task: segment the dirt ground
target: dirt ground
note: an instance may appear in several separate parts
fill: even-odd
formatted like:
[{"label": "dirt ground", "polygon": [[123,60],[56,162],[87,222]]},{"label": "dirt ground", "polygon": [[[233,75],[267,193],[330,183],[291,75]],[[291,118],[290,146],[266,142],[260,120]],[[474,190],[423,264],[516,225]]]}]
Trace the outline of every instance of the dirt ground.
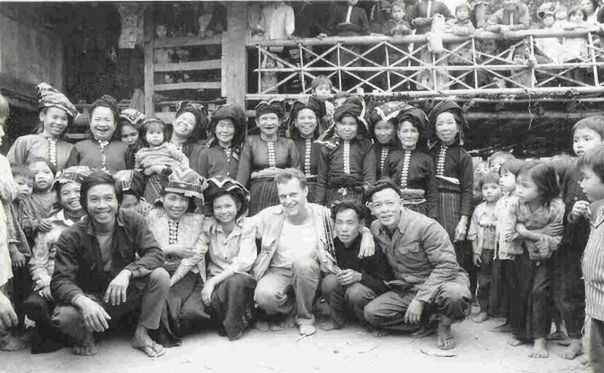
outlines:
[{"label": "dirt ground", "polygon": [[512,347],[506,344],[509,335],[490,332],[489,329],[502,322],[492,319],[480,325],[467,320],[454,326],[453,332],[457,340],[457,348],[451,351],[456,356],[444,357],[433,355],[439,353],[435,346],[435,336],[418,339],[403,335],[394,335],[378,338],[359,326],[351,326],[343,330],[326,332],[320,330],[313,336],[300,338],[296,329],[263,333],[251,329],[241,340],[231,342],[212,331],[208,331],[184,338],[183,346],[169,349],[163,357],[156,359],[148,358],[140,352],[131,348],[128,337],[118,337],[97,343],[98,355],[91,357],[77,357],[67,348],[51,354],[31,355],[28,350],[15,353],[0,352],[0,373],[9,372],[163,372],[244,372],[248,373],[297,372],[410,372],[409,368],[420,368],[422,372],[438,372],[541,373],[590,372],[577,361],[567,361],[556,355],[564,348],[552,341],[548,345],[551,354],[548,359],[536,360],[528,357],[529,346]]}]

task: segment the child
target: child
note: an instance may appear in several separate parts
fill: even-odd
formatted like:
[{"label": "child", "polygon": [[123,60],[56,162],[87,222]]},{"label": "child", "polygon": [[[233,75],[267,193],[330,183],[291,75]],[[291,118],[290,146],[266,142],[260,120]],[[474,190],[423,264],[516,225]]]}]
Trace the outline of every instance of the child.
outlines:
[{"label": "child", "polygon": [[[535,38],[535,45],[548,57],[555,63],[559,63],[559,57],[562,46],[558,38]],[[538,16],[541,21],[540,29],[552,29],[556,21],[555,16],[555,4],[551,3],[544,3],[538,8],[537,13]]]},{"label": "child", "polygon": [[332,215],[336,237],[334,241],[335,254],[340,270],[337,274],[329,274],[324,277],[321,284],[321,292],[328,302],[331,309],[331,320],[321,325],[321,329],[326,330],[341,329],[346,325],[349,308],[358,322],[365,324],[363,312],[366,305],[372,300],[390,290],[385,282],[392,279],[392,275],[388,261],[380,247],[376,245],[376,252],[372,256],[362,259],[358,258],[362,236],[359,231],[364,225],[364,207],[351,201],[345,201],[335,205],[332,209]]},{"label": "child", "polygon": [[[159,64],[166,64],[171,63],[172,57],[174,54],[174,49],[170,48],[162,48],[158,49],[154,49],[154,63]],[[162,21],[158,21],[155,27],[155,35],[157,40],[165,40],[168,36],[168,26]],[[160,76],[159,83],[172,83],[174,79],[172,75],[167,73]]]},{"label": "child", "polygon": [[332,97],[332,84],[330,79],[323,75],[319,75],[312,80],[311,85],[312,90],[312,94],[318,98],[324,100],[325,104],[325,109],[326,113],[324,117],[320,118],[319,127],[319,134],[321,134],[327,130],[333,123],[333,115],[335,111],[335,107],[333,102],[331,101]]},{"label": "child", "polygon": [[145,198],[148,201],[154,202],[158,197],[161,191],[161,187],[160,176],[165,176],[169,175],[174,171],[180,171],[189,167],[189,162],[187,157],[173,144],[169,141],[171,134],[168,126],[160,120],[156,118],[149,118],[143,123],[141,136],[144,147],[139,150],[135,155],[135,169],[141,169],[149,179],[144,192]]},{"label": "child", "polygon": [[12,202],[18,205],[18,201],[25,199],[31,196],[33,192],[34,184],[34,175],[30,169],[24,166],[14,165],[11,168],[13,178],[17,186],[17,193],[16,199]]},{"label": "child", "polygon": [[592,212],[590,219],[592,230],[583,255],[581,268],[584,276],[585,285],[586,317],[591,320],[590,343],[589,354],[591,366],[594,372],[604,372],[604,313],[604,287],[603,248],[604,242],[604,207],[604,147],[598,146],[586,152],[580,157],[578,166],[583,176],[581,187],[588,199],[592,204],[588,207],[584,205],[582,211],[582,215],[589,215],[588,211]]},{"label": "child", "polygon": [[[397,0],[392,2],[390,6],[390,18],[383,23],[379,29],[374,29],[377,33],[389,36],[401,36],[410,34],[411,32],[410,26],[406,17],[405,11],[405,7],[402,1]],[[396,62],[396,58],[392,58],[391,60]]]},{"label": "child", "polygon": [[337,108],[334,115],[335,125],[335,134],[332,139],[322,142],[321,150],[319,154],[319,163],[315,203],[329,207],[338,200],[354,200],[362,204],[364,188],[374,182],[376,177],[376,165],[375,154],[371,141],[363,136],[368,132],[363,119],[364,107],[364,100],[359,97],[352,97]]},{"label": "child", "polygon": [[551,319],[549,313],[550,274],[552,253],[557,250],[562,237],[564,204],[559,197],[560,191],[554,168],[542,162],[529,162],[522,166],[517,177],[516,197],[511,201],[502,223],[504,239],[509,243],[510,254],[514,255],[514,266],[516,273],[517,289],[512,296],[512,313],[510,319],[514,335],[510,343],[513,347],[533,340],[533,348],[528,357],[545,358],[549,356],[546,346],[546,339],[551,327]]},{"label": "child", "polygon": [[478,284],[477,297],[478,303],[480,307],[480,311],[478,315],[471,320],[476,323],[481,323],[488,319],[488,312],[491,278],[497,242],[496,229],[497,218],[496,213],[496,206],[497,202],[501,196],[501,188],[499,184],[499,175],[494,172],[490,172],[479,179],[479,186],[482,192],[484,202],[477,206],[473,213],[467,238],[472,244],[474,254],[473,259],[474,265],[479,268],[477,274],[477,280]]},{"label": "child", "polygon": [[[561,62],[574,63],[578,63],[586,60],[589,55],[587,35],[568,38],[563,38],[562,45],[562,49]],[[574,6],[568,13],[568,22],[563,25],[564,30],[576,30],[587,29],[588,25],[586,21],[587,16],[584,10],[578,6]],[[585,69],[579,67],[575,67],[568,73],[569,77],[580,82],[585,81],[586,75]]]},{"label": "child", "polygon": [[51,222],[47,219],[56,201],[56,194],[51,191],[54,180],[55,170],[53,165],[46,159],[39,157],[34,157],[29,160],[26,165],[34,176],[33,191],[32,195],[28,198],[21,199],[19,203],[19,215],[21,219],[20,223],[30,243],[33,243],[33,238],[37,231],[48,232],[51,227]]},{"label": "child", "polygon": [[488,162],[489,168],[490,170],[499,174],[500,170],[502,164],[511,159],[515,159],[514,155],[513,155],[508,151],[496,151],[488,158]]},{"label": "child", "polygon": [[[572,359],[582,353],[582,330],[585,317],[585,296],[581,268],[581,261],[590,233],[590,220],[587,213],[589,205],[588,199],[579,184],[582,178],[580,166],[576,166],[567,174],[562,183],[563,188],[563,198],[566,205],[566,213],[565,226],[562,243],[554,258],[554,300],[566,325],[567,331],[571,344],[561,356],[567,359]],[[575,153],[579,157],[604,143],[604,116],[596,115],[578,121],[573,128],[573,149]]]},{"label": "child", "polygon": [[[459,36],[470,36],[474,34],[475,29],[470,18],[471,12],[471,8],[467,3],[463,2],[456,6],[455,11],[455,19],[447,21],[445,32]],[[448,49],[453,53],[447,58],[450,65],[471,65],[473,61],[471,40],[458,43],[453,43],[448,46]],[[465,74],[465,76],[460,78],[461,82],[457,82],[453,85],[460,88],[468,88],[464,83],[468,80],[464,77],[470,75],[461,71],[451,71],[453,77],[459,77]]]}]

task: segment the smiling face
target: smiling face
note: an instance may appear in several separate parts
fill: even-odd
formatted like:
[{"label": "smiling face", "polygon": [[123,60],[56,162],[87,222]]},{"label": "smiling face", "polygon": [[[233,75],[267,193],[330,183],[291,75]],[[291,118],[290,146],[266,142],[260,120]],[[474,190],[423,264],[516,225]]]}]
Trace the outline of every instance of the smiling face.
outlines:
[{"label": "smiling face", "polygon": [[189,205],[189,199],[182,195],[175,193],[167,192],[162,197],[162,201],[164,209],[167,215],[171,219],[178,220],[187,212]]},{"label": "smiling face", "polygon": [[55,138],[59,137],[64,131],[68,124],[68,116],[65,110],[55,107],[50,107],[40,112],[40,120],[43,125],[43,134],[49,135]]},{"label": "smiling face", "polygon": [[86,196],[87,212],[90,217],[95,224],[105,226],[113,224],[115,221],[115,216],[118,211],[118,201],[115,189],[112,185],[106,184],[94,185],[89,189]]},{"label": "smiling face", "polygon": [[260,115],[256,120],[257,125],[261,132],[263,134],[268,137],[272,137],[278,135],[278,130],[280,123],[279,116],[274,113],[267,113]]},{"label": "smiling face", "polygon": [[196,121],[195,117],[192,113],[188,112],[184,112],[175,119],[173,123],[173,133],[182,138],[188,138],[192,133],[196,125]]},{"label": "smiling face", "polygon": [[458,125],[453,114],[449,112],[444,112],[437,116],[435,125],[436,129],[436,134],[439,139],[442,143],[446,145],[450,145],[454,142],[457,135],[459,131]]},{"label": "smiling face", "polygon": [[336,124],[336,132],[340,138],[346,141],[350,141],[356,137],[358,129],[358,123],[356,118],[350,115],[346,115],[341,118]]},{"label": "smiling face", "polygon": [[392,143],[395,138],[396,133],[395,131],[395,127],[393,123],[389,121],[383,121],[383,120],[376,123],[374,129],[374,134],[376,139],[380,144],[385,145]]},{"label": "smiling face", "polygon": [[80,203],[80,190],[81,184],[74,182],[68,182],[59,186],[59,191],[58,195],[59,199],[59,204],[66,210],[73,213],[82,211],[82,207]]},{"label": "smiling face", "polygon": [[546,14],[542,20],[544,28],[550,28],[554,25],[555,21],[555,18],[553,14]]},{"label": "smiling face", "polygon": [[295,126],[298,130],[302,138],[312,138],[316,129],[318,124],[316,115],[314,111],[307,108],[305,108],[298,111],[295,121]]},{"label": "smiling face", "polygon": [[576,155],[579,156],[583,155],[585,152],[603,143],[604,141],[599,133],[591,129],[586,127],[582,127],[575,130],[573,137],[573,149]]},{"label": "smiling face", "polygon": [[413,150],[416,148],[419,137],[419,132],[417,128],[409,121],[403,121],[399,126],[397,134],[400,141],[404,150]]},{"label": "smiling face", "polygon": [[94,138],[99,141],[110,141],[115,131],[116,127],[115,119],[112,110],[106,107],[96,107],[91,113],[90,124],[90,130]]},{"label": "smiling face", "polygon": [[44,162],[35,162],[28,165],[27,167],[31,170],[34,175],[34,190],[42,192],[47,190],[51,187],[54,180],[54,176],[51,170],[48,165]]},{"label": "smiling face", "polygon": [[133,126],[128,124],[123,124],[120,130],[120,134],[121,140],[127,144],[130,148],[134,148],[137,146],[139,139],[139,132]]},{"label": "smiling face", "polygon": [[596,201],[604,199],[604,184],[600,178],[593,170],[590,166],[584,166],[579,169],[583,177],[580,185],[583,191],[586,195],[590,202]]},{"label": "smiling face", "polygon": [[372,212],[377,218],[381,224],[391,229],[395,228],[399,223],[403,207],[402,199],[395,190],[388,188],[373,194],[370,205]]},{"label": "smiling face", "polygon": [[357,237],[359,235],[359,231],[361,227],[361,219],[354,210],[350,209],[346,209],[338,212],[335,218],[335,222],[334,227],[336,234],[340,241],[346,245],[348,245],[354,241]]},{"label": "smiling face", "polygon": [[280,203],[287,215],[290,216],[296,215],[305,209],[307,204],[307,199],[308,189],[305,187],[303,188],[298,180],[293,178],[284,183],[277,184],[277,189]]},{"label": "smiling face", "polygon": [[33,179],[20,175],[18,175],[14,177],[15,184],[17,185],[18,198],[23,198],[27,197],[31,195],[33,191],[34,182]]},{"label": "smiling face", "polygon": [[222,145],[226,146],[230,146],[235,134],[235,127],[232,120],[229,118],[225,118],[218,121],[215,128],[215,134],[217,139]]},{"label": "smiling face", "polygon": [[213,215],[216,220],[223,224],[228,224],[235,221],[240,206],[232,195],[228,194],[225,194],[214,199],[212,204],[213,210]]}]

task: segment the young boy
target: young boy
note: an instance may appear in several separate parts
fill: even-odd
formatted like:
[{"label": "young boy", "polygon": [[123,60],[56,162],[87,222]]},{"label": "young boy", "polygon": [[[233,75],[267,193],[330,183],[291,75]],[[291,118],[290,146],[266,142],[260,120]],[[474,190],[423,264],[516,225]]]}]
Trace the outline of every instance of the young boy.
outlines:
[{"label": "young boy", "polygon": [[604,253],[602,249],[604,244],[604,146],[600,145],[588,151],[579,158],[578,167],[583,177],[580,185],[587,198],[592,202],[590,206],[584,206],[581,210],[582,214],[587,216],[591,213],[591,232],[584,252],[581,266],[585,284],[586,308],[586,317],[591,319],[590,346],[589,354],[591,366],[594,372],[604,372]]},{"label": "young boy", "polygon": [[56,172],[55,167],[46,159],[39,157],[34,157],[29,160],[26,165],[32,173],[34,177],[32,196],[22,199],[19,204],[19,215],[21,219],[20,223],[31,245],[32,244],[35,233],[39,230],[43,232],[48,232],[51,228],[51,222],[47,219],[56,201],[56,194],[51,190],[54,180],[54,176]]},{"label": "young boy", "polygon": [[362,259],[358,258],[362,235],[358,232],[364,225],[364,219],[365,213],[362,206],[351,201],[344,201],[332,207],[332,218],[335,222],[334,229],[337,237],[334,239],[335,255],[341,271],[337,275],[329,274],[322,280],[321,291],[331,308],[331,320],[321,325],[322,330],[340,329],[346,324],[348,311],[351,310],[358,322],[364,323],[363,315],[364,307],[372,300],[389,290],[384,281],[391,280],[391,272],[389,264],[380,247],[376,245],[376,250],[373,256]]},{"label": "young boy", "polygon": [[473,259],[474,265],[478,268],[477,279],[478,283],[477,298],[480,308],[480,312],[471,320],[477,323],[481,323],[488,319],[488,312],[491,278],[497,243],[496,226],[497,222],[496,209],[497,202],[501,196],[501,187],[499,184],[499,175],[494,172],[489,172],[479,180],[479,185],[485,202],[477,206],[473,213],[467,238],[472,244],[474,254]]}]

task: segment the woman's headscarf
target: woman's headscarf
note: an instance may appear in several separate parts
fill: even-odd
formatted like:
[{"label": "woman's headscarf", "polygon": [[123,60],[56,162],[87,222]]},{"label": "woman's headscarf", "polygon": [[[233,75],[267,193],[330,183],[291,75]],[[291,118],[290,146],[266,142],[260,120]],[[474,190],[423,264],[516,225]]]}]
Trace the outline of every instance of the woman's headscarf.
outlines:
[{"label": "woman's headscarf", "polygon": [[105,107],[110,109],[114,115],[114,119],[116,127],[120,117],[119,114],[119,110],[117,101],[112,96],[108,95],[104,95],[93,102],[91,106],[89,112],[91,116],[95,108],[100,107]]},{"label": "woman's headscarf", "polygon": [[323,100],[313,96],[308,96],[302,99],[297,100],[293,103],[289,113],[288,128],[288,132],[289,137],[296,139],[300,135],[298,130],[295,125],[296,118],[299,112],[304,109],[308,109],[312,110],[315,114],[317,122],[317,126],[315,132],[317,135],[319,130],[319,123],[321,119],[326,115],[326,108],[325,103]]},{"label": "woman's headscarf", "polygon": [[46,83],[40,83],[37,87],[37,96],[39,107],[42,109],[52,107],[56,107],[61,109],[65,111],[70,118],[73,119],[77,116],[78,112],[76,108],[69,100],[66,96],[48,84]]},{"label": "woman's headscarf", "polygon": [[176,114],[176,118],[177,118],[184,113],[190,113],[194,116],[195,120],[195,126],[192,133],[190,137],[195,141],[199,139],[204,139],[208,137],[206,131],[208,123],[208,112],[206,108],[202,105],[198,103],[190,101],[181,101],[178,106]]},{"label": "woman's headscarf", "polygon": [[145,120],[145,115],[141,112],[133,108],[127,108],[122,110],[119,117],[121,122],[126,122],[140,132],[142,125]]},{"label": "woman's headscarf", "polygon": [[214,132],[219,121],[223,119],[230,119],[233,123],[235,129],[235,133],[232,142],[232,148],[238,148],[244,142],[247,130],[247,118],[244,111],[239,106],[231,104],[226,104],[217,109],[214,113],[211,118],[209,131],[212,137],[207,145],[210,146],[215,140],[215,136]]},{"label": "woman's headscarf", "polygon": [[72,166],[58,172],[53,183],[52,188],[53,190],[57,190],[61,184],[65,184],[69,182],[74,182],[78,184],[82,184],[86,177],[92,173],[92,169],[87,166]]},{"label": "woman's headscarf", "polygon": [[243,185],[231,178],[221,175],[219,175],[208,179],[208,186],[204,193],[206,204],[207,215],[210,215],[213,209],[212,206],[214,199],[226,193],[233,195],[239,202],[241,206],[237,213],[237,217],[241,216],[247,212],[250,198],[250,193]]},{"label": "woman's headscarf", "polygon": [[344,116],[352,116],[357,119],[358,125],[357,135],[364,135],[368,133],[368,125],[365,118],[366,108],[365,102],[361,96],[356,95],[348,98],[340,105],[336,108],[333,116],[334,120],[334,124],[329,128],[319,137],[318,141],[322,142],[331,138],[335,135],[335,123],[339,122]]},{"label": "woman's headscarf", "polygon": [[441,102],[435,106],[433,108],[428,115],[429,127],[428,126],[427,136],[430,147],[437,141],[435,125],[437,117],[443,113],[448,112],[453,114],[457,123],[459,130],[456,141],[462,146],[464,142],[464,131],[469,128],[465,118],[465,111],[454,101],[449,100]]},{"label": "woman's headscarf", "polygon": [[163,187],[163,193],[174,193],[182,195],[188,198],[192,198],[198,207],[203,206],[204,200],[203,192],[208,187],[207,180],[191,169],[183,169],[175,168],[170,176],[169,176],[167,184]]},{"label": "woman's headscarf", "polygon": [[391,101],[375,107],[372,109],[369,115],[369,133],[371,138],[375,138],[374,133],[374,129],[376,124],[381,121],[390,122],[394,124],[396,131],[397,122],[397,118],[402,109],[405,108],[406,104],[402,102],[398,101]]},{"label": "woman's headscarf", "polygon": [[273,99],[275,100],[263,101],[256,106],[255,111],[256,119],[263,115],[268,113],[272,113],[276,114],[279,118],[279,120],[283,120],[285,115],[285,111],[284,102],[279,99]]},{"label": "woman's headscarf", "polygon": [[400,111],[397,120],[399,124],[405,121],[411,122],[417,129],[420,134],[425,136],[428,125],[428,119],[424,111],[420,109],[410,105],[406,104]]}]

